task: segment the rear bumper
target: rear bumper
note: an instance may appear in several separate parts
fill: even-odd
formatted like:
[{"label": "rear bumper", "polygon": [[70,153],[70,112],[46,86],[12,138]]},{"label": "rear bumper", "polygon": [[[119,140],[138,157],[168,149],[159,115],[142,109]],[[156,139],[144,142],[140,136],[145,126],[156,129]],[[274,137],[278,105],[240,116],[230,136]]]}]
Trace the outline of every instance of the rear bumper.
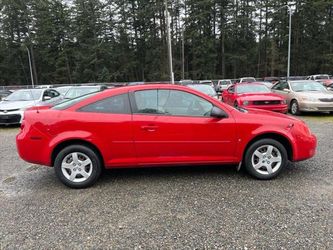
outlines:
[{"label": "rear bumper", "polygon": [[38,130],[33,128],[29,129],[23,128],[16,137],[16,145],[19,156],[24,160],[31,163],[49,166],[51,166],[50,149],[48,143],[48,138]]}]

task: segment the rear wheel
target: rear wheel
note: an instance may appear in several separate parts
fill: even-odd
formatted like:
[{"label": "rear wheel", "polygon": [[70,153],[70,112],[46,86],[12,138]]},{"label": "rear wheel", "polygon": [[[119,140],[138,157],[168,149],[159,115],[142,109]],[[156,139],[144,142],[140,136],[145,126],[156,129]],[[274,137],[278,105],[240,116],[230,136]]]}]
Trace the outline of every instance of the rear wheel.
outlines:
[{"label": "rear wheel", "polygon": [[63,184],[72,188],[85,188],[90,186],[94,184],[100,176],[102,168],[101,161],[95,151],[88,147],[81,145],[72,145],[65,148],[59,152],[55,160],[54,166],[56,175]]},{"label": "rear wheel", "polygon": [[298,102],[295,100],[294,99],[291,103],[291,109],[290,107],[291,111],[291,114],[296,115],[300,115],[300,112]]},{"label": "rear wheel", "polygon": [[279,142],[275,140],[271,139],[262,139],[253,143],[246,151],[244,159],[245,167],[248,173],[253,176],[259,179],[271,179],[277,176],[281,171],[288,163],[288,158],[286,150],[284,146]]}]

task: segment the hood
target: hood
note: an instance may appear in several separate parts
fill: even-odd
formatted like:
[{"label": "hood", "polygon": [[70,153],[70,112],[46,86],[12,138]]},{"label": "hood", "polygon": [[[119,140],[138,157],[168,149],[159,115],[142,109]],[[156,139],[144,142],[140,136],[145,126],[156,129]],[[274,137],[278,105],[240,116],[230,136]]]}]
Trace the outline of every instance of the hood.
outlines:
[{"label": "hood", "polygon": [[329,92],[321,92],[312,91],[308,92],[295,92],[298,97],[305,97],[309,98],[309,97],[318,99],[321,98],[333,98],[333,93]]},{"label": "hood", "polygon": [[284,97],[278,94],[274,93],[254,93],[248,94],[250,93],[245,93],[243,94],[239,94],[237,99],[239,99],[243,101],[257,101],[261,100],[262,101],[266,101],[271,100],[269,101],[276,100],[281,100],[281,101],[285,99]]},{"label": "hood", "polygon": [[32,101],[3,101],[1,102],[0,103],[0,110],[6,110],[23,109],[28,108],[34,106],[36,102]]},{"label": "hood", "polygon": [[292,116],[291,116],[277,112],[274,112],[261,109],[251,108],[244,108],[247,110],[247,114],[252,115],[259,115],[263,118],[262,119],[270,121],[268,120],[273,117],[276,118],[280,119],[284,119],[295,122],[297,121],[297,122],[301,121],[299,119]]}]

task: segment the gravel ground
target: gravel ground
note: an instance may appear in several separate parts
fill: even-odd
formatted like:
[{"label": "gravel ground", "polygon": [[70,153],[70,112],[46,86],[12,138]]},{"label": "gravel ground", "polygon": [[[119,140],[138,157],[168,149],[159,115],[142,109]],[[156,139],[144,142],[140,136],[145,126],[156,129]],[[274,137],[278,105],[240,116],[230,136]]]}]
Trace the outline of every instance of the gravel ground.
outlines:
[{"label": "gravel ground", "polygon": [[320,117],[307,116],[303,117],[317,136],[319,143],[317,155],[313,159],[290,165],[277,179],[270,181],[257,181],[242,172],[237,172],[233,166],[221,166],[133,169],[107,171],[94,187],[84,190],[75,190],[64,187],[56,178],[53,169],[25,163],[17,156],[14,139],[18,128],[0,128],[0,249],[33,249],[37,248],[46,249],[110,248],[115,249],[204,249],[333,249],[333,239],[332,234],[333,218],[333,153],[332,145],[333,137],[333,116]]}]

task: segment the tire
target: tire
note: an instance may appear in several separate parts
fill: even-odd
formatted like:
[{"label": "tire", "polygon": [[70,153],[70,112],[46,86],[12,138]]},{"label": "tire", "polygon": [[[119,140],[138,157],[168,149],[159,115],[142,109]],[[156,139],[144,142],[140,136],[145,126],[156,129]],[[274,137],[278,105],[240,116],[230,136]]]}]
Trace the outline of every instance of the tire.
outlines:
[{"label": "tire", "polygon": [[294,99],[291,103],[290,107],[290,111],[292,115],[300,115],[300,113],[301,113],[299,109],[299,105],[297,101],[295,100]]},{"label": "tire", "polygon": [[288,157],[287,152],[284,146],[279,142],[273,139],[262,139],[257,141],[250,145],[245,153],[244,162],[245,168],[249,174],[258,179],[264,180],[268,180],[273,178],[277,176],[288,163]]},{"label": "tire", "polygon": [[56,157],[54,165],[56,175],[61,182],[67,186],[73,188],[86,188],[93,185],[98,179],[100,175],[102,170],[102,166],[101,161],[99,157],[94,150],[86,146],[80,145],[72,145],[66,147],[60,151]]}]

